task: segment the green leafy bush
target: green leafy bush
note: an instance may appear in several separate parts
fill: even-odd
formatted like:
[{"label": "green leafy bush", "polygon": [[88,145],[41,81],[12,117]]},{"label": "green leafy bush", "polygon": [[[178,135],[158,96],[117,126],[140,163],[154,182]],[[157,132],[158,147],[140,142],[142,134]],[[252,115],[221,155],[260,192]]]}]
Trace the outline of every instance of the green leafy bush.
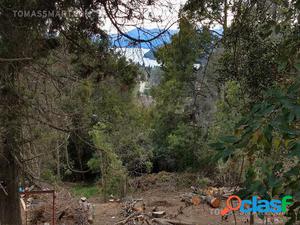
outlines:
[{"label": "green leafy bush", "polygon": [[96,185],[77,185],[73,187],[72,186],[71,191],[75,196],[81,197],[85,196],[83,197],[89,198],[98,196],[101,192],[101,189]]}]

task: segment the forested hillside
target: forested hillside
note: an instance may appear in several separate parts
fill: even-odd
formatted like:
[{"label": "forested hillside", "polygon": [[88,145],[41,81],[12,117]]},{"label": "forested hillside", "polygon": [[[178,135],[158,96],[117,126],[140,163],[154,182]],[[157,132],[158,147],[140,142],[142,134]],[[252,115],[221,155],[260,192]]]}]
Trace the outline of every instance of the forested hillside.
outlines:
[{"label": "forested hillside", "polygon": [[[282,215],[286,224],[298,224],[300,219],[300,27],[300,0],[185,0],[176,15],[172,11],[173,3],[165,0],[79,0],[43,0],[25,1],[0,0],[0,205],[0,225],[25,225],[19,196],[27,201],[26,191],[49,189],[48,185],[57,192],[63,188],[71,192],[76,202],[78,197],[93,197],[98,204],[114,199],[121,201],[160,182],[181,189],[192,187],[194,194],[207,187],[227,188],[242,199],[250,199],[254,196],[264,200],[280,199],[288,194],[294,201]],[[118,48],[149,46],[153,47],[147,54],[157,61],[156,67],[148,67],[127,57]],[[166,215],[163,220],[156,220],[155,207],[152,211],[151,224],[198,224],[202,221],[173,222],[184,208],[180,208],[176,217]],[[123,223],[97,222],[93,224],[150,224],[144,214],[127,214]],[[150,10],[168,8],[163,13],[175,17],[175,22],[169,24]],[[55,209],[61,214],[54,214],[56,224],[65,224],[59,220],[67,213],[58,204]],[[164,29],[148,29],[147,24],[167,23]],[[111,35],[104,27],[109,23],[119,34]],[[253,225],[257,220],[251,211],[246,222]],[[127,30],[133,25],[136,31],[141,31],[143,35],[135,35]],[[222,222],[210,220],[210,224],[228,224],[222,216]],[[202,191],[201,200],[216,208],[211,200],[204,199]],[[229,224],[238,224],[235,213]],[[158,186],[157,194],[164,195],[165,191]],[[191,205],[200,206],[198,202],[193,197]],[[258,213],[257,217],[264,219],[265,213]],[[72,224],[90,224],[82,221]],[[28,224],[43,224],[32,221]]]}]

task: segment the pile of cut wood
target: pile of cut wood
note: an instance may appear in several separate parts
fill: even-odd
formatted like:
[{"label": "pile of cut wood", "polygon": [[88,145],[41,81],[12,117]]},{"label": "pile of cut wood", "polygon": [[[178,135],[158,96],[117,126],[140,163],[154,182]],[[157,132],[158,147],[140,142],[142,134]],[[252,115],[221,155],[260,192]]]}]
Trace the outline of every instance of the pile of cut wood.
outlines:
[{"label": "pile of cut wood", "polygon": [[192,192],[186,193],[180,196],[181,197],[181,201],[185,203],[187,205],[185,206],[193,205],[197,206],[203,203],[207,203],[210,207],[215,208],[219,208],[221,204],[221,199],[226,199],[235,192],[233,188],[221,187],[223,188],[210,187],[203,189],[199,189],[192,186],[192,188],[191,186]]},{"label": "pile of cut wood", "polygon": [[[195,224],[180,220],[174,219],[178,217],[176,216],[166,215],[166,211],[161,211],[156,207],[152,208],[148,208],[142,199],[135,199],[124,202],[123,205],[121,214],[125,217],[125,219],[115,224],[116,225],[153,225],[197,225]],[[226,199],[233,194],[234,190],[233,188],[226,188],[224,187],[220,188],[210,187],[203,189],[199,189],[191,186],[191,192],[184,194],[180,196],[181,201],[185,203],[186,207],[193,206],[191,205],[198,206],[204,203],[214,208],[220,208],[222,199]]]},{"label": "pile of cut wood", "polygon": [[[85,225],[91,224],[88,221],[88,216],[86,212],[80,208],[79,202],[70,195],[70,193],[65,190],[61,190],[56,193],[55,204],[55,218],[56,224],[72,225],[76,224]],[[53,216],[52,214],[53,210],[53,201],[52,196],[44,195],[33,195],[27,199],[23,199],[24,203],[22,209],[23,207],[24,223],[27,218],[27,224],[36,224],[38,225],[51,224]]]},{"label": "pile of cut wood", "polygon": [[125,219],[115,224],[116,225],[144,225],[142,224],[149,225],[195,225],[197,224],[189,223],[184,221],[172,219],[167,218],[166,215],[167,216],[165,211],[161,211],[156,207],[155,207],[148,209],[145,204],[143,200],[144,199],[136,199],[134,200],[126,201],[123,205],[121,214],[125,217]]}]

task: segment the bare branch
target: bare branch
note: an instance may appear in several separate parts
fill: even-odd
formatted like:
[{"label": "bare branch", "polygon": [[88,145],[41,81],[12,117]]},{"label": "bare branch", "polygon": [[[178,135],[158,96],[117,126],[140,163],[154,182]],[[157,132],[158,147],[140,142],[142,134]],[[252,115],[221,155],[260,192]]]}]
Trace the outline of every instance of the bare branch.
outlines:
[{"label": "bare branch", "polygon": [[33,59],[33,58],[26,57],[24,58],[0,58],[0,62],[9,62],[24,61],[29,61]]},{"label": "bare branch", "polygon": [[174,22],[169,25],[168,27],[158,34],[148,39],[141,39],[135,38],[127,34],[121,30],[117,22],[111,15],[110,9],[109,9],[108,5],[104,4],[103,4],[105,12],[108,17],[110,21],[120,34],[121,34],[125,37],[135,42],[140,43],[150,42],[158,38],[169,30],[173,25],[177,23],[177,21]]}]

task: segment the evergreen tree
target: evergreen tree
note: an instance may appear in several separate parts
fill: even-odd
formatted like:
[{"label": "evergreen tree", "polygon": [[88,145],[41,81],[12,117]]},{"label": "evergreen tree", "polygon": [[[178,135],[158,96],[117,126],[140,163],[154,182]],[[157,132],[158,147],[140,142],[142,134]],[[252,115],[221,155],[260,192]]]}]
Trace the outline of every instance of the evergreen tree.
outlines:
[{"label": "evergreen tree", "polygon": [[206,29],[200,31],[191,23],[187,19],[181,18],[179,26],[180,30],[178,34],[174,35],[171,43],[158,50],[157,55],[158,59],[162,64],[163,75],[160,85],[153,90],[155,102],[154,114],[153,133],[155,163],[154,168],[157,170],[184,170],[188,168],[195,168],[199,165],[199,160],[203,146],[203,130],[201,126],[201,121],[199,121],[198,97],[197,87],[200,85],[198,73],[194,65],[200,57],[204,56],[205,51],[210,45],[212,39],[210,32]]}]

